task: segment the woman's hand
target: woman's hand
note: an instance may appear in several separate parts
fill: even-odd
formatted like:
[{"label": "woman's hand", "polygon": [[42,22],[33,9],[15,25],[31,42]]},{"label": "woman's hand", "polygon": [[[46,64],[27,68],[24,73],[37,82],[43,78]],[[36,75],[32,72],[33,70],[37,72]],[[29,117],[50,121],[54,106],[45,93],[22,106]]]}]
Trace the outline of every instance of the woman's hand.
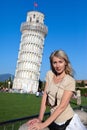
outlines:
[{"label": "woman's hand", "polygon": [[44,128],[43,123],[39,122],[35,122],[37,123],[33,123],[33,125],[30,125],[28,130],[42,130]]},{"label": "woman's hand", "polygon": [[28,126],[33,125],[35,123],[37,123],[41,121],[37,118],[33,118],[35,119],[30,120],[26,123]]}]

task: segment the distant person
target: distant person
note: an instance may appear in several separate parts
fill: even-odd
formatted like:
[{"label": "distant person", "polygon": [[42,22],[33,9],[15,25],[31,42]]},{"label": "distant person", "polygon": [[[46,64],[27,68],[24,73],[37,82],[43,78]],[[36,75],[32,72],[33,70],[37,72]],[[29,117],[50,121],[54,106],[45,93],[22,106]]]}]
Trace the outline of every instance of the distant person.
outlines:
[{"label": "distant person", "polygon": [[79,90],[77,90],[77,105],[81,105],[81,91]]},{"label": "distant person", "polygon": [[[75,91],[75,80],[73,77],[73,70],[70,63],[69,59],[65,52],[62,50],[56,50],[58,51],[54,51],[50,56],[50,60],[51,70],[47,72],[46,77],[46,83],[42,99],[40,111],[39,116],[38,118],[35,118],[22,125],[19,129],[20,130],[75,130],[73,129],[80,130],[86,130],[85,128],[79,119],[79,118],[74,112],[70,105],[70,100],[72,97]],[[51,113],[49,117],[43,123],[43,119],[47,104],[50,108],[50,113]],[[79,126],[78,124],[79,122]]]}]

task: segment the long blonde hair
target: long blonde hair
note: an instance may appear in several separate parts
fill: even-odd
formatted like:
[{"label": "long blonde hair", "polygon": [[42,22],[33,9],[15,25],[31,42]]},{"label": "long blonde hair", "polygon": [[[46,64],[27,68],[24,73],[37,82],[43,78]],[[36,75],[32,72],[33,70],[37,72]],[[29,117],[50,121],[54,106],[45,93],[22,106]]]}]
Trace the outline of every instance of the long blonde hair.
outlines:
[{"label": "long blonde hair", "polygon": [[54,68],[52,64],[53,60],[53,58],[54,56],[65,60],[66,64],[65,69],[65,73],[71,75],[73,77],[74,70],[72,69],[71,64],[67,55],[63,50],[57,50],[53,52],[52,52],[50,56],[50,65],[53,72],[54,70]]}]

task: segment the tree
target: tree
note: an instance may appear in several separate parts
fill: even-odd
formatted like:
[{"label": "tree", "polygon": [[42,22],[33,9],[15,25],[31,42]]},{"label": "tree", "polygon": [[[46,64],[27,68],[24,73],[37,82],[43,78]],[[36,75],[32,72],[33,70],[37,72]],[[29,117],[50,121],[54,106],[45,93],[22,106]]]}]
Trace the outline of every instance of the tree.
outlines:
[{"label": "tree", "polygon": [[85,83],[83,79],[81,82],[81,87],[85,87]]},{"label": "tree", "polygon": [[45,81],[38,80],[40,81],[39,82],[38,91],[41,92],[44,90],[45,85]]}]

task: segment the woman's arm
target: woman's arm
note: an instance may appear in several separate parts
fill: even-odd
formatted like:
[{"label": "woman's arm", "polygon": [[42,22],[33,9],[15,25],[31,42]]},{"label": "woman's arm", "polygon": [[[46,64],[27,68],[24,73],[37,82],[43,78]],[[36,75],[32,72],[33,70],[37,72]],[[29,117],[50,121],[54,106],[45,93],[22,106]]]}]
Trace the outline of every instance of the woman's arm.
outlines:
[{"label": "woman's arm", "polygon": [[38,119],[41,121],[43,120],[44,115],[46,108],[46,104],[47,92],[46,94],[47,86],[48,86],[47,83],[46,83],[43,95],[41,103],[40,111]]},{"label": "woman's arm", "polygon": [[43,119],[46,108],[46,98],[47,96],[46,91],[47,87],[47,83],[46,83],[44,91],[42,98],[40,110],[39,117],[38,118],[34,118],[28,121],[27,124],[27,125],[31,126],[30,125],[32,126],[34,123],[41,122]]}]

